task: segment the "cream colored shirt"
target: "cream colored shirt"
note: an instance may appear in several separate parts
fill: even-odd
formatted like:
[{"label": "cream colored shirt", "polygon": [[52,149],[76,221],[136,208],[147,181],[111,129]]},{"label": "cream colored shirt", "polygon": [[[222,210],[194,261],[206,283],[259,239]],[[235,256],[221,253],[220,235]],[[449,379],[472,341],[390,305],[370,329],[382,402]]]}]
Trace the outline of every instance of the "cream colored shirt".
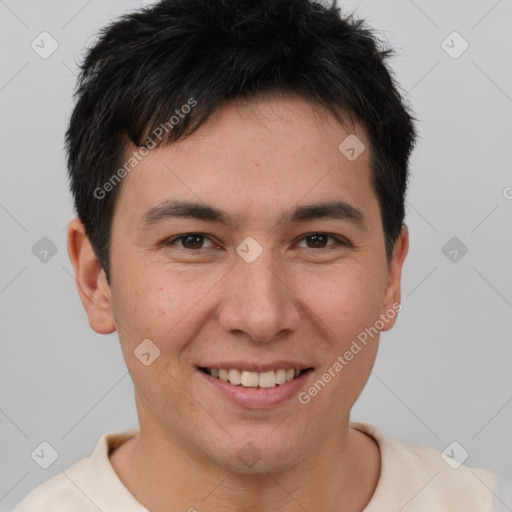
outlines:
[{"label": "cream colored shirt", "polygon": [[[371,436],[378,444],[381,456],[381,474],[374,494],[363,512],[494,512],[492,491],[496,484],[496,476],[488,470],[470,468],[463,465],[453,469],[443,460],[439,451],[429,448],[410,445],[385,437],[379,429],[367,423],[352,423],[351,426]],[[126,431],[107,433],[101,437],[92,455],[82,459],[52,478],[32,490],[17,506],[13,512],[112,512],[149,512],[130,493],[118,477],[109,461],[108,453],[138,432],[138,428]]]}]

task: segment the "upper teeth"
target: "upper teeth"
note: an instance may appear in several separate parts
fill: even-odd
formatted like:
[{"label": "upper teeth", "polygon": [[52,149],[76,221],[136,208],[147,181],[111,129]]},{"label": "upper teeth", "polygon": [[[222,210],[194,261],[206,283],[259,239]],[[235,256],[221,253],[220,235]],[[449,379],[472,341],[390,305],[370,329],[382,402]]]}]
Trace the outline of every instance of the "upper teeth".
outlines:
[{"label": "upper teeth", "polygon": [[229,382],[234,385],[240,385],[246,387],[254,387],[271,388],[292,380],[299,375],[301,369],[281,369],[262,372],[257,372],[241,371],[237,369],[217,369],[211,368],[210,372],[213,377],[219,378],[225,382]]}]

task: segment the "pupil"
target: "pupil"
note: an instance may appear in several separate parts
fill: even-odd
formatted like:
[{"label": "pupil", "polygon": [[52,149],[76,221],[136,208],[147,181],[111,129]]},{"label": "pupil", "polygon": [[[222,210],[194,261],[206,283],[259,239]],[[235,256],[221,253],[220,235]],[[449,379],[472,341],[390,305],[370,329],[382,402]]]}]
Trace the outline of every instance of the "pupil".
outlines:
[{"label": "pupil", "polygon": [[[202,240],[201,241],[201,236],[197,235],[190,235],[185,237],[185,246],[192,246],[192,248],[198,248],[198,246],[201,246]],[[196,241],[196,243],[187,243],[190,241],[195,239]]]},{"label": "pupil", "polygon": [[317,246],[318,241],[320,241],[320,246],[324,247],[324,244],[322,244],[323,241],[324,243],[326,238],[325,235],[317,234],[309,236],[311,242],[312,240],[315,247],[313,248],[318,248],[318,244]]}]

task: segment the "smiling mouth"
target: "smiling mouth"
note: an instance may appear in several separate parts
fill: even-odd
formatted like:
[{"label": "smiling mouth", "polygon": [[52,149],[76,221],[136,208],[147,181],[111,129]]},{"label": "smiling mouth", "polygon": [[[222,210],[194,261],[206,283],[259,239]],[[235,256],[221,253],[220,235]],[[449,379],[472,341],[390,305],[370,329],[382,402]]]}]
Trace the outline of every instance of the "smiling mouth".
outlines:
[{"label": "smiling mouth", "polygon": [[242,371],[237,369],[223,369],[199,367],[202,372],[237,387],[241,387],[257,389],[267,389],[276,387],[287,383],[299,377],[303,374],[310,371],[313,368],[301,369],[281,369],[259,372]]}]

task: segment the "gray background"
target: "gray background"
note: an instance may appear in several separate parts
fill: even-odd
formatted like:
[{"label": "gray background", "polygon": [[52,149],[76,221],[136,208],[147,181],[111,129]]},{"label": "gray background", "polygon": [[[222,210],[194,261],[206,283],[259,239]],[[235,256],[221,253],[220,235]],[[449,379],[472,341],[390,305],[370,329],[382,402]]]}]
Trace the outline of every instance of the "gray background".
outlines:
[{"label": "gray background", "polygon": [[[512,288],[512,232],[511,225],[512,199],[512,96],[511,41],[512,1],[371,0],[344,3],[368,21],[400,54],[391,64],[418,118],[420,139],[412,160],[406,219],[412,242],[403,277],[403,307],[396,328],[382,335],[379,356],[371,378],[353,412],[352,420],[375,423],[389,437],[442,450],[455,439],[469,454],[466,465],[488,467],[501,476],[509,475],[512,450]],[[92,451],[102,433],[137,426],[132,386],[115,334],[104,336],[92,332],[80,303],[66,249],[66,225],[74,215],[63,156],[63,135],[71,110],[76,68],[82,49],[108,20],[142,4],[135,1],[64,0],[51,2],[0,0],[0,124],[1,158],[0,223],[3,237],[0,279],[1,326],[0,389],[0,511],[9,511],[29,490]],[[58,450],[58,459],[46,470],[37,466],[30,454],[44,440]],[[45,60],[30,47],[43,30],[49,32],[60,46]],[[456,30],[470,46],[458,59],[448,56],[441,43]],[[57,252],[43,263],[32,250],[43,236],[55,244]],[[452,52],[461,49],[461,40],[447,39]],[[442,249],[452,237],[457,237],[456,245]],[[462,243],[468,250],[461,258]]]}]

